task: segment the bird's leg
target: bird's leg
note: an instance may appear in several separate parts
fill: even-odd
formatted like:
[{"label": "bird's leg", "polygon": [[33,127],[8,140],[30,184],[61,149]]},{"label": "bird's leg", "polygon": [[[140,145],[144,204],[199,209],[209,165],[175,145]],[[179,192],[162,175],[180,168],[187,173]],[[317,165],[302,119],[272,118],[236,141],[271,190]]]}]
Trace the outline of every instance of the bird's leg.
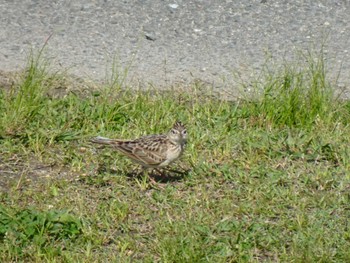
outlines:
[{"label": "bird's leg", "polygon": [[153,169],[158,172],[160,176],[161,174],[161,176],[165,174],[159,169],[155,168]]},{"label": "bird's leg", "polygon": [[144,176],[148,176],[149,179],[151,184],[157,185],[156,181],[154,180],[149,172],[147,172],[148,167],[142,166],[141,169],[140,175],[141,174]]},{"label": "bird's leg", "polygon": [[158,185],[154,178],[153,179],[152,174],[148,174],[150,175],[148,176],[152,185]]},{"label": "bird's leg", "polygon": [[[164,189],[164,187],[162,186],[157,182],[155,180],[150,173],[148,177],[150,181],[150,184],[155,188],[160,189]],[[158,172],[159,173],[161,172],[157,169],[155,167],[154,170]]]}]

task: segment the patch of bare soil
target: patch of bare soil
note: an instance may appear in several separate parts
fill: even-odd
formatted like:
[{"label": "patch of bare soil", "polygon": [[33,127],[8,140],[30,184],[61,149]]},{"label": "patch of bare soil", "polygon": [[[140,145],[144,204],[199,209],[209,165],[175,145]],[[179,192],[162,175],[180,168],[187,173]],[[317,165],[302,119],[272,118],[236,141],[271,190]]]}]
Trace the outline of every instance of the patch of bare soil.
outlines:
[{"label": "patch of bare soil", "polygon": [[48,164],[43,163],[37,160],[33,157],[24,157],[16,154],[12,154],[11,156],[0,157],[0,191],[6,191],[12,187],[19,189],[25,185],[34,183],[40,180],[45,180],[49,178],[62,179],[70,177],[70,173],[68,169],[62,166],[58,165],[54,163]]}]

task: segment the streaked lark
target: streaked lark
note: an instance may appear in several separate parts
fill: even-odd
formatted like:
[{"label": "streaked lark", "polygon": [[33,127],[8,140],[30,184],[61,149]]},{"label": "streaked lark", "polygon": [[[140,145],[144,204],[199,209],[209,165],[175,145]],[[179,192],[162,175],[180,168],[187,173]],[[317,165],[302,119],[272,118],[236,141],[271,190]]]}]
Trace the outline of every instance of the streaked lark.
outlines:
[{"label": "streaked lark", "polygon": [[143,167],[143,170],[150,168],[156,169],[165,167],[177,160],[182,155],[187,139],[187,131],[184,125],[180,122],[176,122],[171,130],[166,134],[144,136],[133,140],[128,140],[112,139],[101,137],[94,137],[91,141],[95,143],[109,145],[118,150],[129,158]]}]

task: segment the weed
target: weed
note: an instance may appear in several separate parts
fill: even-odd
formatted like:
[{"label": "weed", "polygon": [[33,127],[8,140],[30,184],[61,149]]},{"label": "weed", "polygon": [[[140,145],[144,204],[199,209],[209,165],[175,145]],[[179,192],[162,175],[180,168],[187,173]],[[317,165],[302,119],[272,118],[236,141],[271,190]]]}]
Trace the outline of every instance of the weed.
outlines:
[{"label": "weed", "polygon": [[261,126],[296,127],[305,129],[309,129],[315,126],[316,122],[321,120],[330,124],[340,120],[340,116],[346,115],[344,108],[345,104],[338,101],[334,95],[334,91],[330,84],[326,79],[326,72],[323,55],[321,54],[317,57],[309,55],[304,57],[307,61],[306,65],[301,64],[293,65],[285,65],[283,69],[277,72],[267,73],[266,79],[262,82],[256,82],[253,90],[258,94],[258,98],[244,105],[243,108],[248,107],[243,112],[248,115],[252,124]]},{"label": "weed", "polygon": [[0,241],[3,246],[12,246],[16,255],[25,257],[25,251],[31,250],[30,247],[33,246],[42,249],[53,248],[55,242],[65,240],[75,240],[82,232],[82,224],[80,219],[65,211],[56,211],[52,210],[47,212],[41,212],[31,209],[18,210],[12,209],[2,206],[0,206]]},{"label": "weed", "polygon": [[[0,261],[5,262],[17,261],[90,262],[258,262],[266,261],[331,262],[348,262],[350,241],[348,228],[349,176],[350,161],[348,147],[350,140],[348,123],[350,103],[334,96],[333,88],[328,82],[322,57],[308,58],[306,67],[286,65],[283,69],[267,74],[265,80],[255,83],[255,90],[259,95],[235,101],[220,101],[197,85],[184,89],[165,92],[153,90],[135,91],[125,87],[126,72],[113,74],[109,85],[84,94],[69,92],[57,96],[51,95],[56,85],[63,85],[56,73],[53,77],[40,55],[35,59],[31,59],[24,77],[9,91],[0,92],[0,186],[3,190],[0,194]],[[176,120],[186,123],[189,131],[189,141],[184,155],[174,168],[187,171],[179,178],[170,174],[168,179],[154,178],[162,187],[151,187],[146,177],[140,177],[131,172],[136,166],[110,148],[96,148],[88,142],[91,137],[98,135],[115,138],[134,138],[142,135],[167,132]]]}]

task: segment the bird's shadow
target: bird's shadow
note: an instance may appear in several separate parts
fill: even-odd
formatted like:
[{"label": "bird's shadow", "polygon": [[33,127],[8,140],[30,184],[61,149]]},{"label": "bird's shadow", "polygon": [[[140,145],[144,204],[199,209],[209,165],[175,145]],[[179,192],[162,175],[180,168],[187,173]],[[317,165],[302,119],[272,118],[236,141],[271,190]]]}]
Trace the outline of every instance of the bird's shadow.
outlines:
[{"label": "bird's shadow", "polygon": [[176,182],[180,181],[190,173],[192,171],[189,169],[180,171],[176,170],[163,170],[160,172],[153,170],[146,173],[147,172],[144,173],[140,171],[135,170],[130,172],[125,173],[111,168],[107,168],[106,166],[100,166],[97,171],[98,174],[105,173],[107,173],[113,175],[125,175],[127,178],[132,179],[141,179],[146,175],[148,176],[156,182],[159,183],[165,183]]},{"label": "bird's shadow", "polygon": [[[171,171],[165,170],[167,171],[162,171],[161,173],[154,171],[147,173],[148,176],[156,182],[159,183],[165,183],[176,182],[181,181],[184,177],[188,175],[190,171]],[[141,179],[146,173],[139,172],[135,171],[133,171],[126,174],[127,177],[133,179]]]}]

